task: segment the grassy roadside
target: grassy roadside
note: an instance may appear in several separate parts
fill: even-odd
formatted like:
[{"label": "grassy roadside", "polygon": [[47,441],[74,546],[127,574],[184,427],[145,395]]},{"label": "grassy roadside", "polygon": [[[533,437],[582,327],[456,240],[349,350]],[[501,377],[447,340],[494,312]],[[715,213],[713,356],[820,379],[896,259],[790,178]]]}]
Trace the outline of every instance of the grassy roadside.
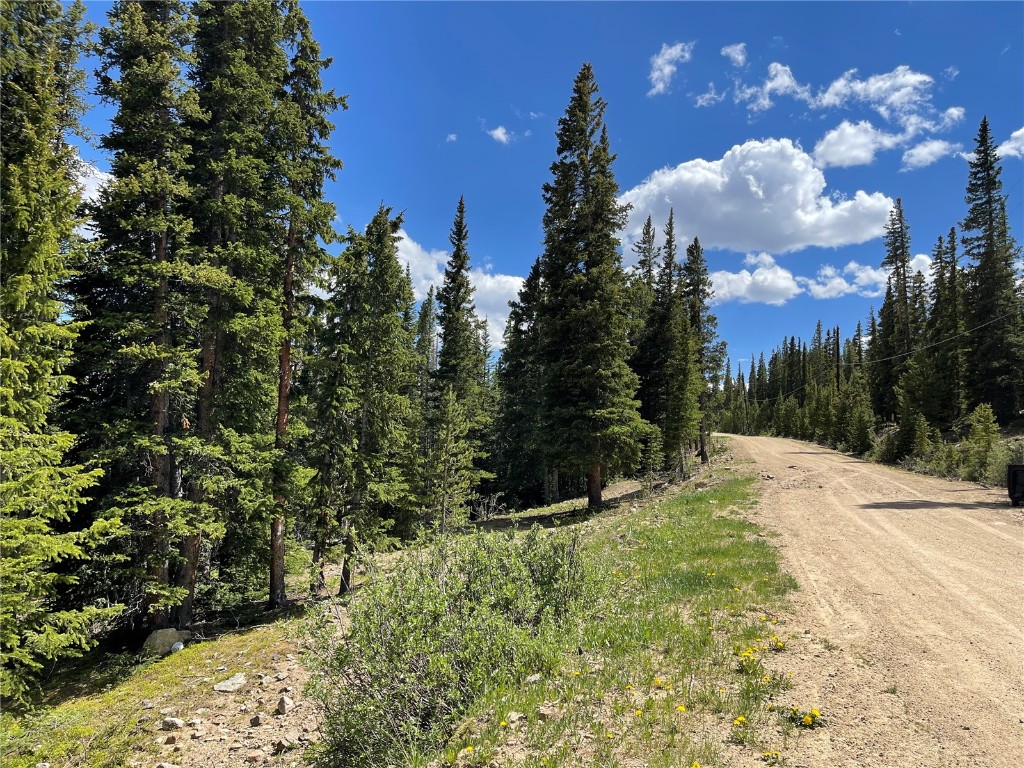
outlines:
[{"label": "grassy roadside", "polygon": [[[419,766],[653,766],[785,765],[787,744],[806,715],[818,726],[815,703],[789,700],[787,679],[771,670],[773,655],[786,652],[785,594],[795,585],[779,568],[777,553],[763,534],[741,514],[756,502],[752,479],[722,468],[700,478],[701,490],[679,491],[644,502],[628,502],[588,517],[558,516],[564,506],[551,510],[553,524],[578,530],[587,566],[587,605],[578,622],[550,642],[555,662],[537,677],[491,687],[471,705],[440,750],[414,756],[410,762]],[[0,744],[3,765],[20,768],[46,761],[55,766],[154,765],[168,755],[153,743],[153,719],[165,708],[179,714],[207,705],[211,681],[238,671],[260,669],[270,654],[296,653],[297,619],[289,619],[196,644],[173,656],[137,667],[131,659],[90,673],[77,691],[30,717],[17,720],[5,715]],[[242,755],[232,752],[226,764],[234,764]],[[543,517],[545,510],[530,510],[530,518]]]},{"label": "grassy roadside", "polygon": [[766,657],[785,650],[784,596],[795,584],[780,570],[776,551],[740,513],[754,502],[751,480],[724,471],[703,490],[673,495],[636,508],[610,511],[585,523],[585,551],[599,585],[596,599],[559,671],[532,684],[490,690],[474,706],[442,754],[423,756],[421,765],[624,766],[643,763],[652,766],[712,766],[744,755],[750,763],[784,764],[783,749],[794,727],[789,721],[792,703],[786,700],[787,679],[769,671]]},{"label": "grassy roadside", "polygon": [[288,632],[289,619],[241,631],[224,634],[211,641],[192,644],[183,651],[161,659],[140,663],[135,655],[107,657],[100,665],[66,677],[37,711],[19,718],[5,713],[0,722],[0,763],[6,768],[33,768],[42,761],[52,766],[102,768],[130,765],[150,766],[161,760],[161,750],[154,744],[155,724],[165,714],[185,717],[209,702],[212,683],[237,671],[248,672],[262,668],[269,656],[295,651]]}]

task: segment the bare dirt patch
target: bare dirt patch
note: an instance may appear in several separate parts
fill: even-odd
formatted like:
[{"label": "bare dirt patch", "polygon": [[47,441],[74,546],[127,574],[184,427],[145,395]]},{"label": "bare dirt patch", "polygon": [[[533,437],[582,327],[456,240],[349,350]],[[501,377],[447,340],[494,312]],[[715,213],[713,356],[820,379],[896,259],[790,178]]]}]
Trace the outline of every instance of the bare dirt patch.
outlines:
[{"label": "bare dirt patch", "polygon": [[784,564],[799,582],[788,650],[774,659],[774,667],[794,676],[789,698],[822,710],[829,727],[801,733],[785,747],[789,766],[976,766],[1016,768],[1024,763],[1024,513],[1011,508],[1004,490],[922,476],[866,462],[810,444],[778,438],[730,437],[738,461],[753,460],[762,492],[761,505],[748,513],[753,521],[776,533]]}]

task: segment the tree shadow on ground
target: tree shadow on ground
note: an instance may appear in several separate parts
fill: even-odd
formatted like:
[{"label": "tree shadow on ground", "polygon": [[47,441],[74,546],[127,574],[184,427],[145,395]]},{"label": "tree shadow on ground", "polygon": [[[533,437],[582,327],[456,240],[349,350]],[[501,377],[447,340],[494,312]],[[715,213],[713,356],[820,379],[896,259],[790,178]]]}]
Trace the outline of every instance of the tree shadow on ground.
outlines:
[{"label": "tree shadow on ground", "polygon": [[887,510],[920,510],[952,508],[957,509],[982,509],[999,510],[1010,506],[1008,498],[1005,504],[994,502],[940,502],[921,499],[871,502],[857,505],[860,509]]}]

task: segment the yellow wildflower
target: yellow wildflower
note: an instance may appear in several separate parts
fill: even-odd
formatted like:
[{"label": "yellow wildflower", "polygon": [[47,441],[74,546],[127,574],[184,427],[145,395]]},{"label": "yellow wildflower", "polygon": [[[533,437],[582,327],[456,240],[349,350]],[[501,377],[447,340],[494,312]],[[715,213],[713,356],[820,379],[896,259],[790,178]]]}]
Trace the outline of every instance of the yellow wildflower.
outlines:
[{"label": "yellow wildflower", "polygon": [[813,717],[809,714],[804,716],[802,721],[804,725],[809,726],[813,724]]},{"label": "yellow wildflower", "polygon": [[687,711],[686,706],[681,704],[676,707],[677,711],[682,713]]}]

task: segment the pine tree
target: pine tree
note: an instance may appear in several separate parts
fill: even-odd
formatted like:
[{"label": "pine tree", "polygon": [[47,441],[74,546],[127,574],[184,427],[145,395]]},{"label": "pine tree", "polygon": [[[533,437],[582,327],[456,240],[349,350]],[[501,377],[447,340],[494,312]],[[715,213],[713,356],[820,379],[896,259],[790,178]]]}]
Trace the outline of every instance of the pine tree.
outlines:
[{"label": "pine tree", "polygon": [[99,536],[109,533],[101,523],[79,532],[65,532],[68,519],[87,501],[86,495],[101,473],[63,463],[74,437],[49,425],[53,403],[67,382],[66,370],[77,329],[61,321],[60,283],[68,276],[74,254],[81,246],[74,231],[79,194],[76,184],[76,156],[67,135],[76,129],[82,74],[77,65],[84,8],[79,2],[65,9],[57,2],[3,4],[4,44],[0,58],[1,92],[4,127],[0,197],[5,222],[0,233],[0,434],[0,585],[0,696],[8,705],[27,702],[36,676],[49,661],[79,654],[93,644],[92,627],[120,609],[61,605],[61,594],[76,581],[60,564],[84,559]]},{"label": "pine tree", "polygon": [[542,499],[549,475],[550,457],[543,430],[543,365],[539,353],[539,312],[541,297],[540,260],[534,264],[515,300],[510,302],[510,310],[504,333],[504,348],[497,365],[496,376],[498,394],[496,428],[497,439],[494,466],[504,492],[516,502],[533,502]]},{"label": "pine tree", "polygon": [[192,604],[193,590],[173,587],[174,552],[184,536],[219,535],[212,509],[185,493],[200,471],[199,453],[190,429],[201,384],[195,337],[205,308],[198,302],[199,292],[221,277],[195,270],[196,252],[191,243],[192,223],[188,210],[194,194],[188,179],[192,138],[185,121],[199,119],[197,99],[183,77],[194,24],[183,3],[173,0],[144,4],[121,2],[114,5],[101,35],[103,54],[98,75],[98,94],[118,109],[100,144],[112,154],[111,179],[91,209],[99,244],[74,281],[74,315],[88,321],[74,370],[77,381],[69,396],[69,420],[83,433],[80,454],[107,467],[107,479],[95,514],[124,523],[131,536],[123,541],[127,548],[108,555],[127,558],[132,568],[122,565],[104,587],[143,609],[151,629],[167,625],[171,607]]},{"label": "pine tree", "polygon": [[652,219],[649,215],[643,227],[641,238],[633,244],[632,249],[635,253],[637,264],[628,277],[630,331],[630,342],[635,351],[642,342],[644,329],[655,294],[656,269],[660,251],[655,242],[656,234]]},{"label": "pine tree", "polygon": [[283,337],[283,274],[288,248],[286,224],[291,196],[285,171],[290,159],[282,141],[284,84],[289,74],[284,6],[271,0],[227,4],[202,0],[193,7],[198,27],[193,42],[194,65],[190,73],[204,117],[190,123],[195,137],[190,181],[195,189],[193,242],[199,250],[198,265],[200,270],[227,275],[201,297],[208,308],[200,331],[202,383],[193,427],[197,440],[210,457],[203,476],[190,485],[190,498],[213,505],[226,534],[221,542],[207,549],[198,535],[184,537],[175,585],[185,590],[195,583],[203,552],[212,556],[211,568],[221,582],[231,584],[230,597],[251,597],[266,589],[270,521],[280,511],[274,495],[281,466],[275,427],[280,386],[279,364]]},{"label": "pine tree", "polygon": [[688,305],[689,324],[694,334],[697,359],[702,379],[698,399],[701,415],[699,434],[699,453],[703,464],[709,460],[707,448],[708,431],[707,416],[712,392],[717,388],[717,381],[725,354],[725,344],[717,340],[717,319],[710,309],[710,303],[714,293],[703,250],[698,238],[694,238],[693,242],[687,247],[687,257],[682,267],[683,293]]},{"label": "pine tree", "polygon": [[335,213],[334,205],[324,200],[324,185],[341,167],[341,162],[332,155],[326,143],[334,126],[328,116],[339,108],[346,108],[346,100],[323,88],[322,73],[330,64],[330,59],[321,59],[319,46],[312,36],[309,22],[295,0],[290,0],[284,4],[284,48],[292,55],[277,105],[271,141],[275,143],[284,195],[281,207],[285,213],[284,248],[280,258],[281,284],[280,307],[282,331],[278,356],[278,387],[274,446],[277,453],[272,479],[275,509],[270,524],[270,565],[269,608],[279,607],[285,603],[284,546],[286,515],[289,505],[289,479],[295,477],[296,466],[288,435],[293,369],[292,355],[297,295],[327,259],[320,242],[331,242],[335,237],[332,223]]},{"label": "pine tree", "polygon": [[629,369],[625,283],[616,234],[624,226],[627,209],[616,202],[617,187],[612,170],[613,157],[604,120],[605,101],[601,99],[591,66],[585,63],[577,76],[566,114],[559,120],[557,158],[551,167],[553,179],[543,187],[545,247],[540,270],[544,294],[541,307],[541,347],[544,366],[545,427],[561,468],[586,475],[589,505],[600,505],[602,479],[607,473],[634,467],[639,459],[641,442],[648,430],[638,412],[636,375]]},{"label": "pine tree", "polygon": [[996,144],[992,140],[987,118],[983,117],[978,132],[974,154],[969,164],[969,174],[965,197],[968,211],[960,227],[965,256],[974,262],[969,270],[966,290],[967,324],[970,330],[969,402],[973,405],[984,403],[990,404],[998,422],[1004,424],[1013,419],[1024,406],[1024,299],[1016,280],[1014,262],[1021,252],[1009,231]]}]

